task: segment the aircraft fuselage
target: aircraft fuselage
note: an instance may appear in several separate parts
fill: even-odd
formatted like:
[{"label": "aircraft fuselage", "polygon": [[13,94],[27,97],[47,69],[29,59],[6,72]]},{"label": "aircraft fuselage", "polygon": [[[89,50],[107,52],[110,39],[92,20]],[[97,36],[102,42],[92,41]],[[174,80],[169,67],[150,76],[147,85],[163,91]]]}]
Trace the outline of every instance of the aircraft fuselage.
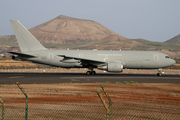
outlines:
[{"label": "aircraft fuselage", "polygon": [[96,60],[104,61],[107,63],[114,63],[118,62],[123,64],[123,69],[155,69],[167,67],[172,65],[176,62],[175,61],[165,54],[160,52],[146,51],[116,51],[110,50],[112,51],[104,50],[43,50],[41,51],[29,52],[25,54],[31,54],[37,56],[37,58],[33,58],[25,59],[33,62],[52,66],[67,68],[83,68],[87,66],[83,66],[79,60],[75,59],[64,59],[64,57],[57,56],[60,55],[65,55],[77,57],[81,58],[92,59],[92,58]]}]

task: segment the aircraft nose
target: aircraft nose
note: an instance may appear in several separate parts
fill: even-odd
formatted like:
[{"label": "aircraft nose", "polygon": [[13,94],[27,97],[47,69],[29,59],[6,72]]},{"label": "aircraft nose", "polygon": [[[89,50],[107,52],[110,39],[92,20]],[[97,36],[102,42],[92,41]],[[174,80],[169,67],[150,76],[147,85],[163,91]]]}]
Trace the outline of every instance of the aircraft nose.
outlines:
[{"label": "aircraft nose", "polygon": [[171,59],[170,64],[171,62],[171,65],[175,64],[177,62],[175,60]]}]

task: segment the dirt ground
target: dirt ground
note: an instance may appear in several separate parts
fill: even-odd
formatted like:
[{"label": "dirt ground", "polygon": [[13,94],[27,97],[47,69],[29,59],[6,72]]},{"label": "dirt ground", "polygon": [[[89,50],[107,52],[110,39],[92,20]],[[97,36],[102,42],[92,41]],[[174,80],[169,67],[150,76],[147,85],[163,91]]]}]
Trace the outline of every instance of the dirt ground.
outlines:
[{"label": "dirt ground", "polygon": [[[118,103],[127,102],[132,103],[136,102],[140,102],[140,104],[147,103],[147,101],[150,105],[150,103],[155,104],[172,106],[176,107],[180,105],[180,84],[168,84],[164,83],[160,84],[150,83],[128,84],[117,84],[103,83],[104,87],[112,99],[113,103]],[[90,83],[67,83],[61,84],[23,84],[21,85],[24,89],[26,93],[32,101],[36,100],[37,101],[43,100],[43,101],[48,99],[50,103],[51,102],[55,102],[59,100],[75,100],[80,101],[78,100],[89,101],[98,101],[100,100],[96,92],[96,90],[100,90],[103,95],[103,92],[100,86],[102,84],[98,83],[94,83],[96,84]],[[0,85],[0,92],[1,97],[8,98],[14,98],[18,99],[20,98],[24,98],[24,96],[18,88],[17,85]]]},{"label": "dirt ground", "polygon": [[[69,120],[76,119],[76,120],[83,119],[102,119],[102,120],[106,119],[106,110],[99,97],[96,90],[100,90],[108,105],[108,101],[100,86],[102,84],[98,83],[93,84],[91,83],[62,83],[60,84],[24,84],[20,85],[24,90],[28,96],[28,117],[31,119],[40,119],[55,120],[60,118]],[[154,119],[163,120],[165,119],[170,120],[179,120],[180,116],[180,84],[174,84],[162,83],[154,84],[156,83],[126,84],[121,83],[117,84],[103,83],[104,87],[111,98],[112,102],[112,119],[121,120],[124,116],[126,120],[139,120],[141,117],[144,120],[150,120]],[[4,100],[6,108],[5,111],[5,119],[24,119],[25,111],[25,96],[15,84],[10,85],[0,85],[0,97]],[[73,69],[69,70],[65,69],[49,68],[37,68],[40,67],[30,63],[14,61],[5,60],[0,62],[0,72],[70,72],[74,73],[78,71],[79,72],[86,72],[86,69]],[[123,73],[132,74],[156,74],[158,70],[133,70],[125,69]],[[180,69],[163,69],[164,74],[180,74]],[[179,68],[179,64],[177,64],[175,68]],[[2,111],[2,107],[0,104],[0,111]],[[98,73],[105,71],[96,71]]]},{"label": "dirt ground", "polygon": [[[125,116],[130,119],[135,118],[139,119],[140,117],[148,120],[152,118],[161,119],[168,118],[176,120],[180,119],[180,84],[165,84],[167,83],[159,84],[150,83],[134,84],[113,84],[103,83],[104,87],[108,93],[111,98],[113,105],[113,114],[114,119],[118,119],[120,117]],[[100,107],[100,111],[104,111],[105,115],[106,111],[98,95],[97,94],[96,90],[100,90],[108,105],[108,101],[105,96],[102,90],[99,83],[94,84],[88,83],[75,83],[71,84],[66,83],[64,84],[24,84],[20,85],[25,91],[29,98],[29,110],[33,109],[34,110],[40,109],[41,110],[56,108],[56,110],[61,111],[67,111],[67,109],[72,112],[72,110],[76,111],[77,106],[85,106],[82,108],[78,107],[78,110],[85,111],[97,111],[98,114]],[[0,96],[4,101],[7,107],[7,112],[11,113],[12,111],[8,109],[23,107],[22,103],[25,103],[25,97],[18,87],[15,85],[0,85]],[[34,112],[28,114],[34,119],[32,116],[34,116]],[[40,112],[37,116],[39,119],[39,114],[43,115]],[[6,114],[10,119],[10,114]],[[60,108],[61,103],[64,107]],[[94,104],[98,102],[98,106]],[[82,116],[83,120],[83,114],[78,116]],[[48,114],[53,114],[49,113],[45,113]]]}]

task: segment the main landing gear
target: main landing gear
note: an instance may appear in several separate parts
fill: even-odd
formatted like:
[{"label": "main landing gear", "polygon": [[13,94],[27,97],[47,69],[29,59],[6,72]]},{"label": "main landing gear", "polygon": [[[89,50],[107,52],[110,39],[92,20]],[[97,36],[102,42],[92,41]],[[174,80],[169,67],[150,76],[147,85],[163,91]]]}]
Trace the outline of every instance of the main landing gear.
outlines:
[{"label": "main landing gear", "polygon": [[97,72],[93,71],[94,67],[90,66],[88,69],[91,71],[87,71],[86,74],[87,75],[95,75],[96,73]]},{"label": "main landing gear", "polygon": [[97,73],[94,71],[88,71],[87,70],[86,75],[95,75]]}]

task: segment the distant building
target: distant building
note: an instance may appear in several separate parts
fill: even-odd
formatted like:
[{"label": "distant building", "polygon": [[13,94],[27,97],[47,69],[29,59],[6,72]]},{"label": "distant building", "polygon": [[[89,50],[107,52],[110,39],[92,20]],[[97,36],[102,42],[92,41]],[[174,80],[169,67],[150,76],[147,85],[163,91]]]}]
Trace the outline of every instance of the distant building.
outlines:
[{"label": "distant building", "polygon": [[0,56],[4,56],[4,54],[0,54]]}]

